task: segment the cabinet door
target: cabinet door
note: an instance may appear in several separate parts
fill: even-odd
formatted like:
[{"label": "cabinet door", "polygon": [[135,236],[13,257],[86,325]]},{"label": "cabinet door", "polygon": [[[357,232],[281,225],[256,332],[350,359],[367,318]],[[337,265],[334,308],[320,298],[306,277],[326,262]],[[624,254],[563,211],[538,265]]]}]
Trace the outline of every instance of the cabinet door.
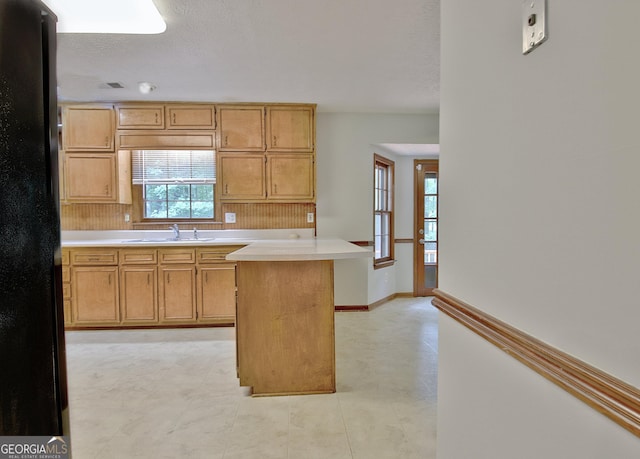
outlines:
[{"label": "cabinet door", "polygon": [[314,148],[313,109],[310,107],[282,107],[276,106],[267,108],[267,147],[268,151],[304,151],[311,152]]},{"label": "cabinet door", "polygon": [[118,324],[120,320],[118,294],[119,289],[118,280],[118,266],[100,267],[72,267],[72,305],[74,326],[97,326]]},{"label": "cabinet door", "polygon": [[264,128],[264,107],[260,106],[256,107],[249,107],[219,107],[220,124],[219,126],[220,138],[218,149],[221,151],[265,151]]},{"label": "cabinet door", "polygon": [[235,267],[235,263],[222,263],[206,266],[201,266],[198,275],[198,306],[199,310],[198,317],[199,322],[212,322],[228,320],[234,321],[235,313],[236,296]]},{"label": "cabinet door", "polygon": [[220,177],[221,190],[219,191],[223,200],[261,200],[265,198],[265,156],[262,154],[248,154],[233,153],[231,154],[218,154],[218,165]]},{"label": "cabinet door", "polygon": [[196,278],[194,265],[174,265],[170,266],[160,266],[161,275],[159,293],[159,305],[160,321],[165,323],[170,322],[195,322],[196,318]]},{"label": "cabinet door", "polygon": [[281,200],[312,201],[314,198],[314,162],[312,153],[304,153],[290,154],[276,153],[274,154],[267,154],[267,179],[268,191],[267,196],[269,200]]},{"label": "cabinet door", "polygon": [[113,106],[66,106],[63,110],[63,146],[66,151],[105,151],[114,152],[114,146],[115,116]]},{"label": "cabinet door", "polygon": [[117,107],[117,129],[164,129],[165,126],[164,105],[142,105],[140,106],[123,106]]},{"label": "cabinet door", "polygon": [[157,292],[157,266],[122,266],[120,269],[120,300],[123,323],[154,323],[158,321]]},{"label": "cabinet door", "polygon": [[73,153],[65,153],[65,178],[64,182],[66,187],[65,193],[67,202],[115,202],[117,194],[116,165],[116,159],[115,154]]},{"label": "cabinet door", "polygon": [[189,105],[177,106],[168,105],[166,108],[168,129],[215,129],[215,110],[213,105]]}]

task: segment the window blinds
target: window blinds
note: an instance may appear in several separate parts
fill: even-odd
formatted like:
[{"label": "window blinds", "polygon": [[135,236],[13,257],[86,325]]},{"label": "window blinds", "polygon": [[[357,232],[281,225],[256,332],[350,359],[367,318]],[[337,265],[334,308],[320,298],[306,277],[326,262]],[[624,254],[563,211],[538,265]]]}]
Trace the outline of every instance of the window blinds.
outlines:
[{"label": "window blinds", "polygon": [[132,184],[166,184],[179,183],[192,184],[215,183],[216,172],[215,157],[215,151],[211,150],[133,150],[132,155]]}]

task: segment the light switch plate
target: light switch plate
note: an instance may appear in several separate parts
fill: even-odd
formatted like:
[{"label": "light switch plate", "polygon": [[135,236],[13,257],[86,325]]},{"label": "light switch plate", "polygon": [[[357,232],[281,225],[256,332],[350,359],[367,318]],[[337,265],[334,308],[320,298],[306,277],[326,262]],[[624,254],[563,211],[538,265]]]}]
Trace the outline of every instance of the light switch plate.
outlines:
[{"label": "light switch plate", "polygon": [[229,212],[225,213],[225,223],[236,223],[236,214],[234,213]]},{"label": "light switch plate", "polygon": [[308,214],[307,212],[307,223],[313,223],[314,221],[314,214],[313,212],[309,212]]},{"label": "light switch plate", "polygon": [[527,54],[537,47],[547,39],[546,24],[546,0],[523,0],[522,7],[523,52],[523,54]]}]

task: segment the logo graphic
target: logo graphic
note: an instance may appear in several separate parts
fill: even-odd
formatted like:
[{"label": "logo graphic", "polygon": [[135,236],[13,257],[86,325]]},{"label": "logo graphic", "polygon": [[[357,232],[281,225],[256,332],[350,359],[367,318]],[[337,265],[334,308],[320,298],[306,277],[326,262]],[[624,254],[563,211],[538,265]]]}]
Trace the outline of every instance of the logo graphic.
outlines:
[{"label": "logo graphic", "polygon": [[69,459],[70,455],[70,449],[68,443],[68,437],[60,436],[6,436],[0,438],[0,459]]}]

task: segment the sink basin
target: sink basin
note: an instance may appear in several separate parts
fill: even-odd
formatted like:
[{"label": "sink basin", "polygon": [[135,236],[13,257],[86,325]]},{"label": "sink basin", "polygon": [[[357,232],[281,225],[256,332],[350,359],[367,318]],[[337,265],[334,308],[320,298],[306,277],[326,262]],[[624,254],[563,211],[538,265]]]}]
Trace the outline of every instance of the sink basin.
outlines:
[{"label": "sink basin", "polygon": [[178,239],[170,238],[144,238],[140,239],[134,239],[121,241],[124,243],[176,243],[176,244],[184,242],[205,242],[214,240],[216,238],[182,238]]}]

